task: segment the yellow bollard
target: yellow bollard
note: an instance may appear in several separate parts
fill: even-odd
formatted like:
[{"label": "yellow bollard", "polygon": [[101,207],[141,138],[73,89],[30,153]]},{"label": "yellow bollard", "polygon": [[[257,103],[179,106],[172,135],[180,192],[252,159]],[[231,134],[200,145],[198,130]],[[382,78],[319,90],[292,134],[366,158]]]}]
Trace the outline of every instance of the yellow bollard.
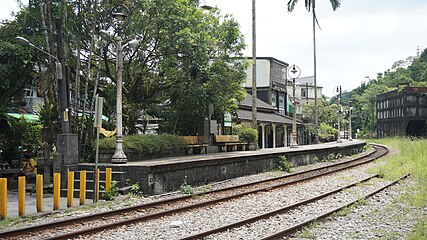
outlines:
[{"label": "yellow bollard", "polygon": [[96,201],[100,200],[99,199],[99,197],[100,193],[99,195],[100,183],[100,171],[98,168],[96,171],[97,184],[96,186],[97,188]]},{"label": "yellow bollard", "polygon": [[69,208],[73,206],[74,190],[74,172],[68,172],[67,193],[67,207]]},{"label": "yellow bollard", "polygon": [[112,169],[110,168],[106,168],[106,192],[110,192],[112,183]]},{"label": "yellow bollard", "polygon": [[43,175],[39,174],[36,177],[36,206],[37,212],[42,212],[43,210]]},{"label": "yellow bollard", "polygon": [[84,205],[85,204],[86,194],[86,170],[82,170],[81,172],[80,170],[80,201],[80,205]]},{"label": "yellow bollard", "polygon": [[60,209],[60,194],[61,178],[61,174],[59,173],[54,173],[54,191],[53,206],[53,210],[57,210]]},{"label": "yellow bollard", "polygon": [[7,216],[7,178],[0,178],[0,219],[5,219]]},{"label": "yellow bollard", "polygon": [[18,177],[18,212],[19,216],[24,216],[25,214],[25,204],[26,186],[26,180],[25,176],[22,176]]}]

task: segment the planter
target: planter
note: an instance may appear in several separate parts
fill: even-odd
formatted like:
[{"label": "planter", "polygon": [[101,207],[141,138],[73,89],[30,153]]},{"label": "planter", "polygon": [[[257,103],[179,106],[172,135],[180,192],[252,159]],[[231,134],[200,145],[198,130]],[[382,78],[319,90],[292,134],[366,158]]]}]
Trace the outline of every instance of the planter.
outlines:
[{"label": "planter", "polygon": [[248,150],[250,151],[254,151],[258,149],[258,147],[257,143],[248,143]]},{"label": "planter", "polygon": [[[140,161],[168,157],[172,157],[185,155],[185,150],[183,149],[180,149],[176,150],[166,150],[160,153],[155,153],[151,154],[143,153],[135,151],[125,151],[125,153],[128,159],[128,162],[136,161]],[[99,162],[102,163],[111,163],[111,159],[115,151],[116,150],[100,150],[99,157]]]}]

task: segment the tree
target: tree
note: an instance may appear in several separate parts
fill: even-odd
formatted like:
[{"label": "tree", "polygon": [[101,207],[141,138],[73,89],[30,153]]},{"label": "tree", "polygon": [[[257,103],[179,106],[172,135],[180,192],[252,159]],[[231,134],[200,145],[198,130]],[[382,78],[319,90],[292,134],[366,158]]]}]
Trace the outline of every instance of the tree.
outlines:
[{"label": "tree", "polygon": [[[138,131],[135,126],[141,118],[147,120],[147,115],[163,119],[162,130],[169,133],[180,134],[195,134],[197,129],[199,119],[208,116],[208,103],[214,106],[217,113],[237,107],[237,102],[245,97],[241,84],[245,77],[246,61],[241,59],[244,42],[237,23],[229,16],[224,16],[216,9],[205,11],[198,9],[198,0],[144,0],[132,2],[132,9],[122,30],[123,43],[136,38],[141,44],[135,49],[124,48],[124,74],[123,104],[124,121],[127,132],[134,133]],[[115,84],[116,80],[115,65],[116,41],[102,42],[98,32],[102,29],[111,29],[111,8],[115,5],[114,1],[99,0],[95,1],[79,0],[54,2],[45,0],[32,0],[27,7],[20,11],[10,27],[1,26],[2,36],[8,36],[7,42],[17,45],[13,39],[18,35],[22,35],[38,46],[55,55],[56,49],[51,47],[56,40],[54,23],[57,18],[61,19],[65,45],[65,64],[71,85],[73,124],[73,129],[79,132],[79,145],[91,150],[92,144],[93,126],[91,126],[94,94],[104,97],[104,114],[109,120],[103,125],[113,131],[115,118]],[[38,55],[26,46],[25,50],[32,54],[37,61],[28,62],[29,69],[38,76],[37,85],[48,103],[42,114],[44,124],[54,124],[52,109],[57,106],[56,87],[52,62],[45,56]],[[46,130],[55,130],[48,126]]]},{"label": "tree", "polygon": [[[306,0],[305,2],[305,6],[307,10],[312,12],[312,16],[313,38],[313,53],[314,75],[314,88],[317,89],[317,83],[316,62],[316,40],[315,36],[316,22],[318,25],[318,21],[316,16],[315,7],[315,0]],[[318,131],[318,116],[317,95],[317,91],[315,91],[315,97],[314,101],[315,109],[315,132],[314,132],[317,139]],[[288,4],[288,12],[292,12],[293,11],[298,0],[289,0]],[[330,0],[331,5],[333,10],[335,11],[339,6],[340,8],[340,0]]]}]

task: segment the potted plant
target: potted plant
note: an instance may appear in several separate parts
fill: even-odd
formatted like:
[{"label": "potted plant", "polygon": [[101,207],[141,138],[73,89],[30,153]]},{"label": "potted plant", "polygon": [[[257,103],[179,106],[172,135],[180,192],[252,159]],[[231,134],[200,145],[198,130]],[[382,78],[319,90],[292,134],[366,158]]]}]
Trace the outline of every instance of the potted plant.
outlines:
[{"label": "potted plant", "polygon": [[245,142],[247,142],[250,150],[252,151],[257,149],[258,131],[255,129],[254,128],[243,125],[238,125],[235,127],[236,133],[239,137],[240,141]]}]

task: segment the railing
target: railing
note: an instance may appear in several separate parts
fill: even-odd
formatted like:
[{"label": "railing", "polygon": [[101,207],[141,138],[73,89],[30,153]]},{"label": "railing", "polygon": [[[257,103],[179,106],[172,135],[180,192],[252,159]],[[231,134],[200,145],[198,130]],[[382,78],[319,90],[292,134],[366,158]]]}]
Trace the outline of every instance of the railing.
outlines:
[{"label": "railing", "polygon": [[[26,185],[27,185],[25,176],[20,176],[18,179],[18,216],[25,216],[25,210],[26,206],[25,202],[26,192]],[[5,219],[7,216],[7,178],[0,178],[0,219]],[[53,194],[53,210],[57,210],[60,209],[61,173],[54,173]],[[36,206],[37,212],[43,212],[43,175],[39,173],[36,177]],[[74,172],[70,171],[67,177],[67,208],[73,207],[74,191]],[[86,197],[86,171],[82,170],[80,173],[80,185],[79,204],[84,206]],[[111,168],[106,168],[106,179],[105,192],[111,192],[112,174]],[[99,169],[97,172],[98,183],[97,188],[99,194]],[[95,199],[99,200],[99,195],[97,195]]]}]

